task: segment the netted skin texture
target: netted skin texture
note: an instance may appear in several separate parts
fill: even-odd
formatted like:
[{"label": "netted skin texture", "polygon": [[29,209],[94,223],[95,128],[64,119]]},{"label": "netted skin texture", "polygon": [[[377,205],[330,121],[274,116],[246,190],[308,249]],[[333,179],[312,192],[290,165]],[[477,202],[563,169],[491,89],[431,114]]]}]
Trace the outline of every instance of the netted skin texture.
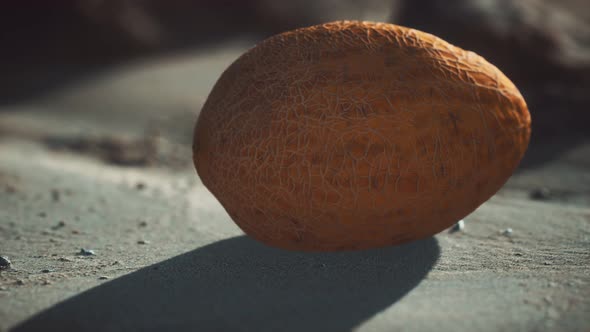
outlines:
[{"label": "netted skin texture", "polygon": [[468,215],[500,189],[517,167],[529,143],[531,120],[525,101],[513,83],[497,68],[475,53],[463,50],[427,33],[391,24],[349,21],[340,21],[286,32],[265,40],[238,58],[219,78],[203,107],[196,124],[194,140],[194,164],[203,183],[220,202],[234,221],[245,233],[266,244],[286,249],[312,251],[356,250],[400,244],[434,235]]}]

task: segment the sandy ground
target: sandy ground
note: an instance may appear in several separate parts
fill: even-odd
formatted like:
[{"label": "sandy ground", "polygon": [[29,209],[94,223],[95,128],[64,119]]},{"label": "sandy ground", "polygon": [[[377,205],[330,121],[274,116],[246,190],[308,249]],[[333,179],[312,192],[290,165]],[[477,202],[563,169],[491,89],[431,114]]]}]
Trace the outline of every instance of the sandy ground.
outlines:
[{"label": "sandy ground", "polygon": [[[0,255],[9,257],[13,267],[0,272],[0,330],[29,331],[104,330],[285,331],[590,331],[590,139],[566,137],[533,145],[522,166],[501,191],[467,218],[463,232],[444,232],[432,238],[403,246],[368,251],[319,254],[290,252],[266,247],[244,236],[197,177],[190,163],[190,145],[193,125],[201,105],[221,71],[250,44],[238,41],[205,52],[197,52],[129,64],[19,105],[3,106],[0,110]],[[530,192],[540,187],[552,189],[548,199],[530,199]],[[80,248],[93,250],[95,255],[79,255]]]}]

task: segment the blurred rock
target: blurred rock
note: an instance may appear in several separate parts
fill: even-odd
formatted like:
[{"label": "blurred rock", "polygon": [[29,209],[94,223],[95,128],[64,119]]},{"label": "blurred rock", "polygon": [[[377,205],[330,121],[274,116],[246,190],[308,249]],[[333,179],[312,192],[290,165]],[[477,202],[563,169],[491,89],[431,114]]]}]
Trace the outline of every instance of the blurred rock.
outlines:
[{"label": "blurred rock", "polygon": [[0,105],[20,102],[29,98],[58,89],[126,62],[135,59],[223,42],[227,39],[250,33],[256,25],[249,1],[242,2],[226,0],[187,0],[167,1],[145,0],[141,1],[127,0],[62,0],[53,2],[26,1],[8,2],[0,4],[0,31],[9,32],[0,35],[0,73]]},{"label": "blurred rock", "polygon": [[381,21],[388,21],[391,15],[397,11],[399,0],[312,0],[290,1],[262,0],[253,1],[255,5],[256,14],[273,32],[277,32],[306,26],[324,23],[337,20],[358,20]]},{"label": "blurred rock", "polygon": [[393,20],[396,23],[432,33],[460,47],[474,51],[499,67],[519,88],[527,100],[533,119],[533,139],[543,136],[552,136],[563,132],[586,131],[585,122],[590,119],[590,115],[586,110],[590,97],[586,92],[590,87],[590,14],[590,2],[577,0],[560,1],[534,0],[511,1],[503,0],[458,0],[454,1],[434,0],[405,0]]},{"label": "blurred rock", "polygon": [[114,31],[131,42],[150,47],[158,47],[164,45],[169,45],[175,41],[192,41],[195,35],[200,36],[204,30],[214,35],[222,34],[257,33],[268,35],[296,28],[338,20],[360,20],[387,21],[393,12],[396,12],[399,0],[303,0],[299,1],[279,0],[247,0],[243,1],[179,0],[172,2],[166,2],[155,0],[145,0],[140,2],[132,0],[75,0],[82,15],[105,30]]},{"label": "blurred rock", "polygon": [[207,0],[181,0],[169,1],[147,0],[138,1],[132,0],[73,0],[79,13],[87,20],[98,26],[104,31],[115,32],[110,38],[127,38],[129,43],[149,48],[164,49],[197,45],[204,42],[213,42],[221,40],[226,37],[250,32],[256,29],[256,18],[253,14],[257,1]]},{"label": "blurred rock", "polygon": [[280,1],[262,0],[183,0],[169,1],[147,0],[62,0],[53,2],[8,2],[0,5],[0,31],[11,31],[0,35],[0,71],[4,74],[0,78],[0,105],[19,102],[28,98],[57,89],[139,57],[156,56],[190,48],[205,48],[231,39],[247,37],[256,40],[293,28],[340,19],[356,19],[387,20],[398,0],[345,0],[341,1],[329,0]]}]

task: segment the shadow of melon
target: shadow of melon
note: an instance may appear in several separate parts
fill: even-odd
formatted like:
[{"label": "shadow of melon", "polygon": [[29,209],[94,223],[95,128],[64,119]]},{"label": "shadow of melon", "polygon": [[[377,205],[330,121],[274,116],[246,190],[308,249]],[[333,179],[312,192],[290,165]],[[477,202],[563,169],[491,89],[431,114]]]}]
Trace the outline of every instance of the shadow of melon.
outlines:
[{"label": "shadow of melon", "polygon": [[220,241],[145,268],[103,284],[62,302],[20,324],[12,331],[137,331],[336,331],[343,331],[352,329],[398,301],[421,282],[437,261],[441,251],[435,239],[431,238],[400,246],[352,252],[320,253],[307,253],[286,251],[265,246],[245,236],[241,236]]}]

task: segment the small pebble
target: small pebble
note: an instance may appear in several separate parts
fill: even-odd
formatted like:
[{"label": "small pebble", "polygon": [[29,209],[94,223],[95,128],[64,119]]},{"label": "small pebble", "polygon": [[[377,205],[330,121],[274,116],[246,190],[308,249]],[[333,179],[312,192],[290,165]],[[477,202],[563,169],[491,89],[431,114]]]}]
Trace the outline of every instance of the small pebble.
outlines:
[{"label": "small pebble", "polygon": [[146,185],[144,183],[140,182],[138,182],[135,187],[138,190],[142,190],[146,188]]},{"label": "small pebble", "polygon": [[80,232],[80,231],[74,229],[74,230],[71,231],[71,233],[76,235],[81,233]]},{"label": "small pebble", "polygon": [[150,242],[146,240],[140,240],[136,242],[138,243],[136,244],[145,245],[150,243]]},{"label": "small pebble", "polygon": [[106,280],[110,278],[107,276],[101,276],[97,279],[102,280]]},{"label": "small pebble", "polygon": [[140,221],[138,225],[140,227],[145,227],[147,226],[147,222],[145,221]]},{"label": "small pebble", "polygon": [[52,284],[52,282],[48,280],[43,280],[42,285],[48,285]]},{"label": "small pebble", "polygon": [[0,286],[0,291],[5,291],[9,289],[5,286]]},{"label": "small pebble", "polygon": [[23,285],[25,284],[24,280],[20,279],[19,278],[16,282],[17,285]]},{"label": "small pebble", "polygon": [[44,212],[40,212],[39,214],[38,212],[38,216],[42,218],[44,218],[48,215]]},{"label": "small pebble", "polygon": [[545,295],[544,300],[547,304],[551,304],[552,302],[552,298],[550,296],[546,296]]},{"label": "small pebble", "polygon": [[553,264],[549,261],[544,261],[543,264],[549,266],[547,265],[551,265]]},{"label": "small pebble", "polygon": [[460,220],[454,225],[453,225],[449,231],[451,233],[453,233],[463,231],[465,227],[464,220]]},{"label": "small pebble", "polygon": [[59,261],[68,262],[72,262],[73,260],[69,258],[65,257],[61,257],[60,256]]},{"label": "small pebble", "polygon": [[556,287],[558,284],[555,282],[549,282],[548,285],[550,287]]},{"label": "small pebble", "polygon": [[541,188],[536,188],[534,189],[529,193],[529,197],[534,200],[547,200],[551,198],[552,194],[550,189],[546,187],[539,187]]},{"label": "small pebble", "polygon": [[44,269],[40,271],[43,273],[47,273],[54,272],[54,270],[50,269]]},{"label": "small pebble", "polygon": [[54,202],[56,202],[60,200],[60,194],[58,190],[56,189],[52,189],[51,191],[51,195]]},{"label": "small pebble", "polygon": [[64,221],[62,220],[60,220],[56,225],[51,228],[54,230],[56,230],[65,226],[66,225]]},{"label": "small pebble", "polygon": [[79,252],[78,251],[78,255],[87,256],[91,256],[96,255],[94,251],[90,249],[81,248]]},{"label": "small pebble", "polygon": [[8,257],[2,256],[0,256],[0,270],[10,269],[8,268],[10,268],[12,264]]},{"label": "small pebble", "polygon": [[511,228],[507,228],[501,231],[502,235],[507,236],[508,236],[512,235],[513,231]]}]

